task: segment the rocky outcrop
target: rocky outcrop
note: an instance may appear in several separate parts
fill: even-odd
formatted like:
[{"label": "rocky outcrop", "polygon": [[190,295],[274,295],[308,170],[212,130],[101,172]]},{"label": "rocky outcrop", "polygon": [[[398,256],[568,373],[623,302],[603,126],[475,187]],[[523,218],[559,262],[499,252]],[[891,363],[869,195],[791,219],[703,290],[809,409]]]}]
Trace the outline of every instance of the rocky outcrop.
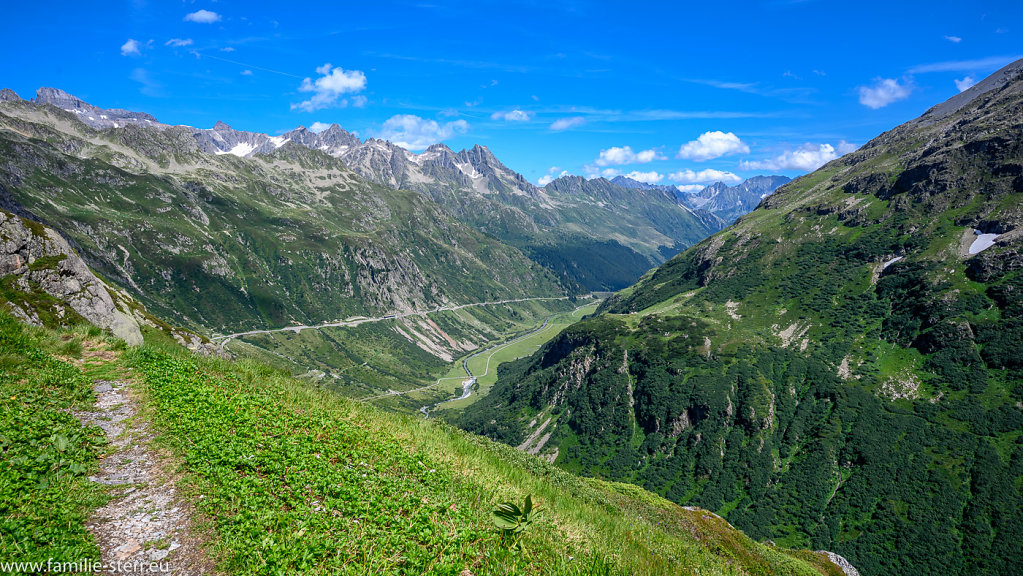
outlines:
[{"label": "rocky outcrop", "polygon": [[860,576],[860,574],[856,568],[845,558],[833,552],[827,551],[818,551],[818,553],[824,555],[834,564],[840,568],[845,576]]},{"label": "rocky outcrop", "polygon": [[[143,339],[138,323],[131,314],[121,310],[115,302],[110,288],[93,274],[64,238],[49,227],[0,210],[0,279],[15,275],[13,286],[24,293],[43,292],[55,300],[55,312],[58,317],[71,316],[63,307],[69,308],[86,320],[122,339],[130,345],[140,345]],[[29,322],[40,323],[38,311],[23,303],[9,302],[11,312]]]},{"label": "rocky outcrop", "polygon": [[12,90],[7,88],[3,88],[5,89],[0,90],[0,102],[7,101],[23,101],[18,94]]},{"label": "rocky outcrop", "polygon": [[102,129],[122,127],[127,124],[136,124],[160,128],[167,127],[150,114],[119,109],[103,109],[88,103],[64,91],[55,88],[43,87],[38,90],[33,103],[37,105],[48,104],[76,115],[79,120],[93,128]]}]

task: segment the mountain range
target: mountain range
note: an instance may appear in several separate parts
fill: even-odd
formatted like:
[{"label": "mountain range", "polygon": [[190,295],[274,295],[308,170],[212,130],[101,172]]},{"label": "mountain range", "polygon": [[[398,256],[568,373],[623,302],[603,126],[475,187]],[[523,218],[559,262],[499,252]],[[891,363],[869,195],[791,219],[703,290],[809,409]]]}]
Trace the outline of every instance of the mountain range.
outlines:
[{"label": "mountain range", "polygon": [[203,153],[249,158],[272,154],[290,142],[338,158],[349,169],[368,180],[392,189],[409,190],[426,195],[465,224],[515,247],[558,274],[568,289],[598,290],[619,289],[629,285],[649,269],[724,226],[733,218],[756,207],[755,194],[769,194],[785,177],[756,177],[709,202],[702,196],[681,195],[673,186],[648,186],[626,178],[585,180],[567,176],[539,188],[500,162],[485,146],[455,152],[443,144],[435,144],[418,155],[387,141],[371,138],[364,141],[335,124],[317,133],[301,127],[277,136],[236,130],[221,121],[210,129],[165,125],[149,114],[98,108],[58,89],[41,87],[32,101],[25,101],[8,89],[0,93],[0,101],[19,102],[30,107],[49,105],[64,110],[89,127],[99,130],[128,126],[189,134]]},{"label": "mountain range", "polygon": [[204,153],[190,128],[176,127],[155,128],[132,122],[116,130],[99,131],[77,121],[79,115],[51,106],[9,101],[0,104],[0,194],[7,209],[49,224],[65,234],[94,270],[132,291],[154,311],[185,324],[215,330],[325,321],[348,315],[423,308],[504,297],[550,296],[564,293],[556,278],[518,251],[459,222],[427,198],[412,192],[393,190],[368,182],[331,156],[290,142],[269,153],[250,158]]},{"label": "mountain range", "polygon": [[[1016,572],[1023,545],[1023,297],[1023,61],[1018,61],[918,118],[877,137],[859,149],[779,188],[733,225],[681,253],[631,287],[609,298],[595,315],[565,330],[531,357],[502,366],[493,391],[458,421],[463,427],[544,456],[570,471],[636,483],[680,503],[712,509],[752,536],[785,545],[836,550],[866,575],[1002,574]],[[724,193],[708,191],[707,202]]]}]

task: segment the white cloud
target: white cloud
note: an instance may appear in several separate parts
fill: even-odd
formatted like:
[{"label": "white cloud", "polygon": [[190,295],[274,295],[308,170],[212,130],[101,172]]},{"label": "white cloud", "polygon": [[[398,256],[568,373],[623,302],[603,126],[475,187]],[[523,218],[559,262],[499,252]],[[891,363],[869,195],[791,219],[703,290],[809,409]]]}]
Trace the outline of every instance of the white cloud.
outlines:
[{"label": "white cloud", "polygon": [[614,168],[608,168],[600,169],[593,165],[586,165],[584,168],[586,172],[586,178],[591,179],[599,177],[610,179],[622,174],[621,170]]},{"label": "white cloud", "polygon": [[[545,186],[557,178],[568,175],[568,171],[562,170],[557,166],[553,166],[546,172],[548,173],[538,178],[537,182],[539,186]],[[555,173],[559,172],[560,171],[555,177]]]},{"label": "white cloud", "polygon": [[565,130],[579,126],[585,123],[585,118],[578,116],[572,117],[562,118],[554,121],[550,126],[550,130],[559,131]]},{"label": "white cloud", "polygon": [[247,69],[245,70],[243,70],[240,74],[244,76],[252,76],[253,74],[253,72],[251,70]]},{"label": "white cloud", "polygon": [[188,39],[172,38],[165,43],[165,46],[178,47],[182,47],[189,46],[193,44],[193,39]]},{"label": "white cloud", "polygon": [[311,131],[315,133],[319,133],[324,131],[332,125],[327,123],[316,121],[311,124],[308,128]]},{"label": "white cloud", "polygon": [[136,55],[140,55],[140,44],[137,40],[133,39],[129,39],[122,45],[120,49],[122,56]]},{"label": "white cloud", "polygon": [[415,115],[396,115],[384,122],[380,137],[409,150],[422,150],[433,144],[457,134],[463,134],[470,128],[466,120],[458,120],[441,124],[434,120],[427,120]]},{"label": "white cloud", "polygon": [[685,184],[722,182],[729,183],[737,183],[742,181],[742,178],[731,172],[712,169],[707,169],[695,171],[687,169],[681,171],[672,173],[668,175],[668,179],[677,182]]},{"label": "white cloud", "polygon": [[664,179],[664,175],[654,171],[645,172],[633,171],[624,175],[627,177],[636,181],[648,184],[655,184]]},{"label": "white cloud", "polygon": [[623,147],[613,147],[600,151],[599,156],[594,162],[597,166],[604,166],[621,165],[639,163],[648,163],[654,160],[662,160],[666,159],[663,155],[659,155],[656,150],[652,149],[641,151],[637,153],[632,150],[628,145]]},{"label": "white cloud", "polygon": [[894,102],[908,98],[912,90],[912,86],[908,84],[900,84],[898,80],[882,78],[879,77],[875,79],[873,86],[863,86],[859,87],[859,102],[864,105],[872,109],[878,109],[886,106]]},{"label": "white cloud", "polygon": [[962,92],[974,86],[977,82],[975,78],[971,74],[961,79],[955,79],[954,81],[957,88],[960,92]]},{"label": "white cloud", "polygon": [[[767,170],[771,171],[784,170],[793,170],[807,172],[813,171],[839,156],[834,146],[827,144],[816,145],[808,143],[794,150],[787,151],[771,159],[761,161],[741,162],[739,167],[743,170]],[[849,150],[851,144],[842,142],[838,145],[840,150]]]},{"label": "white cloud", "polygon": [[223,18],[218,13],[202,9],[195,12],[187,14],[184,18],[184,21],[191,21],[191,22],[208,24],[218,22]]},{"label": "white cloud", "polygon": [[704,132],[695,140],[681,146],[677,156],[679,158],[703,161],[721,157],[726,155],[742,153],[749,153],[750,149],[741,139],[731,132],[725,133],[720,131]]},{"label": "white cloud", "polygon": [[703,190],[706,186],[702,184],[687,184],[685,185],[676,185],[676,188],[680,191],[684,193],[695,193]]},{"label": "white cloud", "polygon": [[945,39],[953,43],[960,43],[962,40],[962,38],[957,36],[951,35],[947,35],[949,36],[944,36]]},{"label": "white cloud", "polygon": [[837,148],[838,155],[841,156],[854,151],[858,149],[859,145],[845,141],[846,140],[841,140],[838,145]]},{"label": "white cloud", "polygon": [[220,50],[224,52],[234,52],[236,48],[228,46],[230,47],[221,48]]},{"label": "white cloud", "polygon": [[365,96],[356,96],[350,101],[340,96],[349,93],[356,93],[366,88],[366,77],[364,73],[358,70],[346,71],[341,68],[335,68],[328,63],[316,68],[316,73],[322,75],[314,81],[310,78],[305,78],[298,89],[303,92],[314,92],[313,97],[300,103],[291,105],[291,110],[298,109],[309,112],[331,107],[347,107],[350,103],[356,107],[364,106],[366,102]]},{"label": "white cloud", "polygon": [[499,111],[492,114],[490,119],[497,120],[503,120],[509,122],[526,122],[532,119],[534,114],[531,112],[527,112],[517,109],[507,111]]}]

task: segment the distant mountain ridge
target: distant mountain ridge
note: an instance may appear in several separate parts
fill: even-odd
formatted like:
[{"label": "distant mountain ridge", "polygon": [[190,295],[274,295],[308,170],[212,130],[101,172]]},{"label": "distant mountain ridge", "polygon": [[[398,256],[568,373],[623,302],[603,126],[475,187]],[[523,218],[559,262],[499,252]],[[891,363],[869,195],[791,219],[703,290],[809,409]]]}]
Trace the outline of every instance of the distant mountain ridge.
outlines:
[{"label": "distant mountain ridge", "polygon": [[[364,178],[392,189],[409,190],[428,196],[456,218],[482,232],[518,248],[559,275],[566,286],[584,290],[619,289],[631,283],[652,267],[723,227],[727,223],[707,210],[688,206],[670,189],[637,188],[601,179],[570,184],[556,181],[542,188],[530,183],[525,177],[504,165],[487,147],[478,145],[456,152],[440,142],[417,154],[384,140],[370,138],[364,141],[335,124],[318,133],[301,126],[278,136],[237,130],[219,121],[210,130],[177,125],[175,135],[186,132],[204,154],[249,158],[273,154],[290,143],[330,155]],[[101,130],[136,125],[167,131],[170,127],[148,114],[99,108],[61,90],[41,87],[33,101],[24,101],[9,89],[0,94],[0,101],[19,101],[36,106],[50,105],[70,113],[91,128]]]},{"label": "distant mountain ridge", "polygon": [[684,204],[694,210],[709,212],[723,221],[722,227],[731,223],[739,217],[755,209],[762,199],[773,193],[776,189],[790,181],[788,177],[777,175],[767,176],[761,175],[749,178],[734,186],[729,186],[722,182],[716,182],[695,193],[686,193],[673,186],[646,184],[621,175],[616,177],[611,182],[625,187],[646,190],[662,190],[675,196]]},{"label": "distant mountain ridge", "polygon": [[195,139],[196,131],[187,127],[151,126],[141,114],[125,126],[98,131],[83,122],[91,116],[101,128],[114,119],[95,116],[96,110],[59,94],[41,91],[44,105],[9,98],[0,103],[0,204],[10,212],[38,218],[73,240],[86,262],[100,274],[128,288],[155,312],[191,326],[219,329],[327,321],[345,315],[429,308],[450,303],[476,302],[507,297],[556,296],[564,293],[558,280],[517,250],[466,226],[423,196],[370,183],[327,154],[293,142],[284,142],[270,153],[249,158],[203,152],[203,147],[265,145],[221,124]]}]

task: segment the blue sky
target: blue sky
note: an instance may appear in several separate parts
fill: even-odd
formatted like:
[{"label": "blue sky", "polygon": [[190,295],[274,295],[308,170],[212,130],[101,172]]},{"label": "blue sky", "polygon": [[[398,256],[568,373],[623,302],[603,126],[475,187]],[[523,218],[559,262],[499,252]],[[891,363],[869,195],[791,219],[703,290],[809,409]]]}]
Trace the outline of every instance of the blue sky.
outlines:
[{"label": "blue sky", "polygon": [[919,114],[1023,54],[1023,2],[765,0],[758,2],[437,2],[220,2],[8,3],[0,27],[7,52],[0,63],[0,84],[29,99],[40,85],[61,88],[98,106],[146,111],[166,123],[209,128],[219,119],[239,129],[277,134],[295,127],[335,123],[364,137],[383,137],[417,150],[441,140],[456,150],[480,143],[533,182],[561,174],[631,174],[645,181],[696,187],[717,180],[733,181],[760,173],[800,174]]}]

